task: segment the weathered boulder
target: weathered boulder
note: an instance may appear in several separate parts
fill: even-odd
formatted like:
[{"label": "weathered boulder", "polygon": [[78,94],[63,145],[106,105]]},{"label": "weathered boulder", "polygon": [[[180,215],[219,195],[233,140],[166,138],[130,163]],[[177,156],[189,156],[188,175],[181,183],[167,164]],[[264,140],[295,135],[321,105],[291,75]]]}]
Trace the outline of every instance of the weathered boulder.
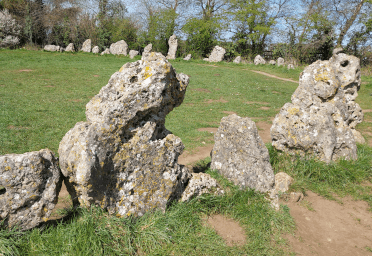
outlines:
[{"label": "weathered boulder", "polygon": [[76,196],[81,205],[87,207],[94,203],[106,209],[111,213],[117,212],[118,216],[142,215],[147,211],[157,208],[164,210],[169,202],[180,197],[186,185],[190,175],[188,169],[177,163],[178,156],[182,153],[184,147],[180,139],[169,132],[165,127],[165,118],[167,114],[182,103],[190,78],[186,75],[176,73],[172,66],[162,54],[153,52],[138,61],[126,64],[117,72],[112,75],[108,83],[86,106],[86,112],[87,122],[80,122],[64,136],[59,146],[60,164],[62,172],[67,178],[66,186],[72,196]]},{"label": "weathered boulder", "polygon": [[341,53],[332,56],[329,61],[317,61],[309,66],[301,73],[299,85],[292,97],[292,103],[286,103],[275,117],[271,130],[272,143],[274,147],[280,150],[292,153],[300,153],[309,152],[313,153],[321,160],[327,162],[334,161],[340,158],[353,159],[357,159],[355,139],[353,133],[355,126],[363,121],[363,115],[362,110],[359,105],[355,102],[361,82],[360,77],[360,63],[358,58]]},{"label": "weathered boulder", "polygon": [[294,181],[292,177],[287,174],[283,172],[280,172],[275,175],[275,190],[278,194],[279,192],[283,193],[287,192],[289,189],[289,187],[293,182]]},{"label": "weathered boulder", "polygon": [[99,47],[98,46],[94,46],[92,50],[92,53],[97,54],[99,53]]},{"label": "weathered boulder", "polygon": [[5,225],[10,226],[19,225],[22,230],[33,228],[49,218],[58,200],[58,194],[62,185],[62,178],[57,161],[52,152],[48,148],[43,150],[21,154],[11,154],[0,156],[0,187],[4,187],[0,192],[0,220],[5,220]]},{"label": "weathered boulder", "polygon": [[139,52],[135,50],[130,50],[129,55],[130,58],[132,59],[139,54]]},{"label": "weathered boulder", "polygon": [[259,55],[257,55],[254,60],[254,64],[257,65],[262,64],[266,64],[266,62],[263,57],[262,57]]},{"label": "weathered boulder", "polygon": [[71,43],[66,47],[65,52],[74,52],[75,50],[74,45],[75,44]]},{"label": "weathered boulder", "polygon": [[152,51],[152,44],[151,43],[149,44],[145,47],[143,52],[144,54],[149,53]]},{"label": "weathered boulder", "polygon": [[110,49],[110,53],[116,55],[122,55],[127,56],[128,45],[127,44],[124,40],[122,40],[115,43],[111,44]]},{"label": "weathered boulder", "polygon": [[190,200],[191,198],[199,196],[206,193],[216,195],[220,195],[224,194],[224,192],[220,185],[219,185],[217,181],[208,174],[204,173],[192,173],[192,176],[188,183],[188,184],[184,192],[183,192],[181,200],[182,202]]},{"label": "weathered boulder", "polygon": [[250,118],[242,118],[234,114],[226,117],[222,118],[220,125],[217,132],[214,137],[215,139],[215,144],[211,153],[211,169],[216,169],[223,175],[237,185],[254,189],[261,192],[267,192],[273,189],[275,178],[270,162],[269,153],[258,133],[255,123]]},{"label": "weathered boulder", "polygon": [[277,66],[281,66],[285,65],[285,60],[282,58],[280,56],[277,60]]},{"label": "weathered boulder", "polygon": [[47,51],[52,51],[52,52],[56,51],[60,51],[60,46],[52,45],[45,45],[44,50]]},{"label": "weathered boulder", "polygon": [[224,55],[226,52],[227,51],[223,48],[219,46],[215,46],[209,57],[210,58],[204,58],[203,60],[211,62],[219,62],[223,60],[224,59]]},{"label": "weathered boulder", "polygon": [[287,68],[288,70],[293,69],[295,68],[293,64],[288,64]]},{"label": "weathered boulder", "polygon": [[274,60],[270,60],[269,63],[271,65],[276,65],[276,61]]},{"label": "weathered boulder", "polygon": [[234,63],[238,64],[241,63],[241,56],[237,56],[234,60],[233,63]]},{"label": "weathered boulder", "polygon": [[185,60],[187,61],[191,59],[192,55],[190,54],[189,54],[184,58],[182,59]]},{"label": "weathered boulder", "polygon": [[91,39],[87,39],[87,40],[83,42],[83,47],[82,45],[81,51],[86,52],[91,52]]},{"label": "weathered boulder", "polygon": [[108,54],[110,54],[110,52],[109,48],[106,48],[102,53],[101,51],[101,55]]},{"label": "weathered boulder", "polygon": [[176,37],[177,36],[173,34],[169,39],[168,42],[169,48],[168,53],[166,58],[169,59],[174,59],[176,58],[176,54],[178,45],[178,41]]}]

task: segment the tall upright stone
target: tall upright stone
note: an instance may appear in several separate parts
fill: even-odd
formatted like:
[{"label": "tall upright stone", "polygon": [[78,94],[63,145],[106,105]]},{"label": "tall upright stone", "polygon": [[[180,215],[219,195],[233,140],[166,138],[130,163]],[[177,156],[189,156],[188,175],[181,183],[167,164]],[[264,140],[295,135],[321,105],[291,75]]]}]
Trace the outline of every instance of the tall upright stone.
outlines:
[{"label": "tall upright stone", "polygon": [[91,52],[91,47],[92,49],[91,43],[91,39],[86,39],[88,40],[84,41],[81,51],[86,52]]},{"label": "tall upright stone", "polygon": [[152,44],[151,43],[149,44],[145,47],[143,52],[144,54],[149,53],[152,51]]},{"label": "tall upright stone", "polygon": [[130,50],[129,55],[129,56],[132,60],[135,56],[137,56],[139,52],[135,50]]},{"label": "tall upright stone", "polygon": [[285,65],[285,60],[282,58],[280,56],[277,60],[277,66],[281,66]]},{"label": "tall upright stone", "polygon": [[215,46],[211,53],[209,57],[204,59],[205,61],[214,62],[220,62],[224,59],[224,55],[226,52],[227,51],[223,48],[219,46]]},{"label": "tall upright stone", "polygon": [[178,41],[176,37],[177,36],[173,34],[169,39],[168,42],[169,47],[168,54],[166,58],[169,59],[174,59],[176,58],[176,54],[178,45]]},{"label": "tall upright stone", "polygon": [[122,40],[115,43],[111,44],[110,49],[110,53],[116,55],[122,55],[127,56],[128,47],[127,43],[123,40]]},{"label": "tall upright stone", "polygon": [[164,210],[171,201],[180,198],[190,176],[189,170],[177,163],[178,156],[182,153],[184,147],[180,139],[165,128],[165,118],[167,114],[182,103],[190,78],[186,75],[176,73],[172,66],[162,54],[153,52],[132,63],[127,63],[117,72],[112,75],[108,83],[86,106],[86,113],[87,121],[77,123],[64,137],[59,145],[60,164],[62,172],[67,178],[65,181],[67,188],[72,196],[77,198],[80,204],[85,207],[95,204],[105,209],[120,216],[127,216],[131,215],[140,216],[146,212],[157,208]]},{"label": "tall upright stone", "polygon": [[92,50],[92,53],[97,54],[99,53],[99,47],[98,46],[94,46]]},{"label": "tall upright stone", "polygon": [[68,52],[74,52],[75,50],[74,44],[72,43],[71,43],[66,47],[65,51]]},{"label": "tall upright stone", "polygon": [[353,56],[347,55],[338,50],[328,61],[317,61],[309,66],[301,73],[298,87],[292,96],[292,102],[285,104],[275,118],[271,130],[272,143],[275,148],[291,153],[298,153],[303,154],[306,152],[314,153],[320,160],[327,162],[334,161],[340,158],[353,159],[357,159],[355,138],[358,133],[355,129],[356,125],[364,120],[362,110],[355,100],[358,95],[358,91],[361,83],[360,60]]}]

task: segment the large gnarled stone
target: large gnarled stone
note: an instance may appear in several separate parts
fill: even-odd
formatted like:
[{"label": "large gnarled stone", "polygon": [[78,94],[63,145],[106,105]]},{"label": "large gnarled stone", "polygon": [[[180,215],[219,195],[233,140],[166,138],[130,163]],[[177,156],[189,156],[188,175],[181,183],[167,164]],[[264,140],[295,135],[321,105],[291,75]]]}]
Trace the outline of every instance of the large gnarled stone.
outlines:
[{"label": "large gnarled stone", "polygon": [[48,219],[58,200],[58,194],[61,188],[62,182],[62,178],[57,161],[52,152],[48,149],[20,154],[11,154],[0,156],[0,187],[4,187],[0,193],[0,220],[5,220],[5,225],[12,226],[18,225],[23,230],[29,229],[37,226],[42,222]]},{"label": "large gnarled stone", "polygon": [[359,105],[355,102],[361,82],[360,77],[360,64],[358,58],[339,52],[328,61],[317,61],[309,66],[301,73],[299,85],[292,97],[292,103],[286,103],[282,108],[279,114],[275,117],[271,131],[272,143],[274,147],[280,150],[292,153],[298,153],[302,154],[306,152],[314,153],[320,160],[327,162],[334,161],[340,158],[351,159],[357,159],[355,140],[353,130],[357,124],[363,122],[363,115],[362,110]]},{"label": "large gnarled stone", "polygon": [[128,45],[127,44],[124,40],[122,40],[115,43],[111,44],[110,49],[110,53],[116,55],[122,55],[127,56]]},{"label": "large gnarled stone", "polygon": [[254,64],[257,65],[262,64],[266,64],[266,62],[264,58],[259,55],[257,55],[254,60]]},{"label": "large gnarled stone", "polygon": [[91,52],[91,47],[92,49],[91,44],[91,39],[86,39],[88,40],[84,41],[81,51],[86,52]]},{"label": "large gnarled stone", "polygon": [[223,48],[219,46],[215,46],[209,57],[204,59],[203,60],[211,62],[220,62],[224,59],[224,55],[226,52],[227,51]]},{"label": "large gnarled stone", "polygon": [[86,112],[87,122],[79,122],[64,137],[59,146],[60,164],[63,174],[68,177],[66,186],[72,196],[77,198],[81,205],[86,206],[96,204],[120,216],[136,215],[141,216],[147,211],[157,208],[164,210],[169,202],[180,197],[189,178],[190,174],[186,167],[178,165],[177,160],[184,147],[180,139],[169,132],[164,125],[167,114],[182,103],[189,80],[188,76],[183,74],[176,74],[174,69],[164,56],[159,53],[153,52],[132,63],[127,63],[117,72],[113,74],[108,83],[86,106]]},{"label": "large gnarled stone", "polygon": [[176,37],[176,35],[172,35],[169,39],[168,42],[169,48],[168,53],[166,58],[169,59],[174,59],[176,58],[176,54],[178,45],[178,41]]},{"label": "large gnarled stone", "polygon": [[270,162],[269,153],[258,133],[255,123],[250,118],[242,118],[234,114],[226,117],[222,118],[220,125],[217,132],[214,137],[215,143],[211,155],[212,160],[211,165],[211,169],[216,169],[227,178],[243,188],[248,187],[261,192],[267,192],[272,190],[274,185],[274,174]]}]

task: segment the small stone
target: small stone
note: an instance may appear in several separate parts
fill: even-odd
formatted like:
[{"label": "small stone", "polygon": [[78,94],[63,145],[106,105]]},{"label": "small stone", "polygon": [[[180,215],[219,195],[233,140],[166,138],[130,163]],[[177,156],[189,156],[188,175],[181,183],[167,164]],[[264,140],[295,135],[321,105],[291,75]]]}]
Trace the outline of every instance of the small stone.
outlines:
[{"label": "small stone", "polygon": [[201,195],[206,193],[216,195],[220,195],[224,194],[224,192],[218,182],[208,174],[204,173],[192,173],[192,176],[185,190],[182,195],[181,201],[184,202],[189,200],[194,197],[197,197]]},{"label": "small stone", "polygon": [[262,57],[259,55],[257,55],[254,60],[254,64],[257,65],[262,64],[266,64],[266,62],[263,57]]},{"label": "small stone", "polygon": [[132,60],[135,56],[137,56],[139,52],[135,50],[130,50],[129,55],[129,56]]},{"label": "small stone", "polygon": [[304,196],[303,193],[299,192],[291,192],[290,195],[290,201],[295,202],[301,202],[299,201],[303,200]]},{"label": "small stone", "polygon": [[102,53],[101,51],[101,55],[107,54],[111,54],[109,48],[106,48]]},{"label": "small stone", "polygon": [[169,38],[168,43],[169,47],[168,54],[166,58],[169,59],[174,59],[176,58],[176,54],[178,45],[178,41],[176,37],[176,35],[173,35]]},{"label": "small stone", "polygon": [[190,60],[192,56],[190,55],[192,54],[188,54],[185,58],[182,59],[187,61]]},{"label": "small stone", "polygon": [[292,177],[287,174],[283,172],[280,172],[275,175],[275,190],[278,192],[284,193],[288,191],[289,189],[289,187],[293,182],[294,181]]},{"label": "small stone", "polygon": [[91,39],[86,39],[88,40],[84,41],[81,51],[86,52],[91,52]]},{"label": "small stone", "polygon": [[285,64],[285,60],[282,58],[280,56],[277,60],[277,66],[281,66]]},{"label": "small stone", "polygon": [[151,43],[147,45],[144,49],[143,54],[150,53],[152,50],[152,44]]},{"label": "small stone", "polygon": [[56,51],[60,51],[60,46],[52,45],[45,45],[44,49],[45,51],[49,51],[53,52]]},{"label": "small stone", "polygon": [[287,68],[288,70],[293,69],[295,68],[293,64],[288,64]]},{"label": "small stone", "polygon": [[74,52],[75,50],[74,44],[72,43],[71,43],[66,47],[65,52]]},{"label": "small stone", "polygon": [[237,56],[234,60],[233,63],[234,63],[238,64],[241,63],[241,56]]},{"label": "small stone", "polygon": [[271,65],[276,65],[276,61],[274,60],[270,60],[269,63]]},{"label": "small stone", "polygon": [[128,45],[127,44],[124,40],[122,40],[115,43],[111,44],[110,49],[110,53],[116,55],[122,55],[127,56]]},{"label": "small stone", "polygon": [[215,46],[209,57],[210,58],[204,58],[203,60],[211,62],[220,62],[224,59],[224,55],[226,52],[227,51],[223,48],[219,46]]},{"label": "small stone", "polygon": [[99,47],[98,46],[94,46],[92,50],[92,53],[97,54],[99,53]]}]

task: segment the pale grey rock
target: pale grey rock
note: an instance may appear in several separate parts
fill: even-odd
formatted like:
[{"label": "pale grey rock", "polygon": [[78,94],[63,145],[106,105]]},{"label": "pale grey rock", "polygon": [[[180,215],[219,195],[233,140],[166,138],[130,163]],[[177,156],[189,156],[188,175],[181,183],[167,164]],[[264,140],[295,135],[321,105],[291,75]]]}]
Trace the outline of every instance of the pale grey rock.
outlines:
[{"label": "pale grey rock", "polygon": [[267,192],[272,190],[274,186],[275,178],[270,162],[269,153],[258,133],[255,123],[250,118],[242,118],[234,114],[226,117],[222,118],[220,125],[217,132],[214,137],[215,139],[215,144],[211,153],[211,169],[216,169],[228,179],[243,188],[248,187],[261,192]]},{"label": "pale grey rock", "polygon": [[144,49],[143,53],[150,53],[152,50],[152,44],[151,43],[147,45]]},{"label": "pale grey rock", "polygon": [[174,59],[176,58],[176,54],[178,45],[178,41],[176,37],[177,36],[173,34],[169,39],[168,42],[169,47],[168,54],[166,58],[169,59]]},{"label": "pale grey rock", "polygon": [[81,51],[86,52],[91,52],[91,39],[87,39],[87,40],[83,42],[83,45]]},{"label": "pale grey rock", "polygon": [[188,54],[185,58],[182,59],[187,61],[190,60],[192,56],[190,55],[192,54]]},{"label": "pale grey rock", "polygon": [[60,48],[60,46],[52,45],[45,45],[44,49],[45,51],[49,51],[53,52],[56,51],[60,51],[61,46]]},{"label": "pale grey rock", "polygon": [[58,163],[53,153],[48,148],[43,150],[21,154],[9,154],[0,156],[0,187],[5,187],[1,190],[0,197],[0,220],[5,220],[5,224],[10,227],[18,224],[23,231],[37,226],[42,222],[47,221],[58,200],[58,194],[62,185],[62,176],[58,167]]},{"label": "pale grey rock", "polygon": [[361,144],[365,144],[366,142],[365,138],[364,138],[360,132],[354,129],[352,129],[352,132],[354,136],[354,138],[356,142],[357,143]]},{"label": "pale grey rock", "polygon": [[206,193],[216,195],[220,195],[224,194],[224,192],[220,185],[219,185],[217,181],[208,174],[204,173],[192,173],[192,176],[188,183],[188,184],[185,190],[182,195],[181,200],[183,202],[187,201],[194,197],[197,197],[201,195]]},{"label": "pale grey rock", "polygon": [[107,54],[111,54],[109,48],[106,48],[102,53],[101,51],[101,55]]},{"label": "pale grey rock", "polygon": [[237,56],[234,60],[233,63],[234,63],[238,64],[241,63],[241,56]]},{"label": "pale grey rock", "polygon": [[282,58],[280,56],[277,60],[277,66],[281,66],[285,65],[285,60]]},{"label": "pale grey rock", "polygon": [[74,44],[72,43],[71,43],[66,47],[65,52],[74,52],[75,50]]},{"label": "pale grey rock", "polygon": [[275,175],[275,191],[278,193],[284,193],[288,191],[289,189],[289,187],[293,182],[294,181],[292,177],[287,174],[283,172],[280,172]]},{"label": "pale grey rock", "polygon": [[13,47],[19,44],[20,43],[20,39],[22,28],[15,19],[14,20],[11,14],[10,14],[8,9],[7,9],[0,10],[0,47]]},{"label": "pale grey rock", "polygon": [[303,200],[304,196],[302,192],[291,192],[290,195],[290,201],[295,202],[299,202]]},{"label": "pale grey rock", "polygon": [[178,164],[177,160],[184,148],[181,139],[169,132],[165,127],[165,118],[167,114],[182,103],[190,78],[186,75],[176,73],[172,66],[162,54],[153,52],[138,61],[126,64],[117,72],[112,75],[108,83],[86,106],[87,122],[80,122],[64,136],[59,146],[60,164],[62,172],[68,179],[66,186],[72,196],[78,198],[79,203],[83,206],[88,207],[92,204],[98,205],[112,213],[116,212],[118,216],[127,216],[131,215],[140,216],[149,210],[160,209],[164,210],[171,200],[180,198],[190,176],[188,169]]},{"label": "pale grey rock", "polygon": [[293,69],[295,68],[293,64],[288,64],[287,68],[288,70]]},{"label": "pale grey rock", "polygon": [[223,48],[219,46],[215,46],[210,55],[209,58],[204,58],[203,60],[211,62],[220,62],[224,59],[224,55],[226,52],[227,51]]},{"label": "pale grey rock", "polygon": [[274,60],[270,60],[268,64],[272,65],[276,65],[276,61]]},{"label": "pale grey rock", "polygon": [[92,50],[92,53],[97,54],[99,53],[99,47],[98,46],[94,46]]},{"label": "pale grey rock", "polygon": [[254,64],[257,65],[262,64],[266,64],[266,62],[263,57],[262,57],[259,55],[257,55],[254,60]]},{"label": "pale grey rock", "polygon": [[129,55],[130,58],[132,59],[139,54],[139,52],[135,50],[130,50]]},{"label": "pale grey rock", "polygon": [[111,44],[110,49],[110,53],[116,55],[122,55],[127,56],[128,45],[127,44],[124,40],[122,40],[115,43]]},{"label": "pale grey rock", "polygon": [[362,110],[359,105],[355,102],[361,82],[360,79],[360,64],[358,58],[341,53],[335,55],[328,61],[317,61],[309,66],[301,73],[299,85],[292,97],[292,103],[286,103],[275,117],[271,130],[272,143],[275,148],[286,152],[303,154],[307,152],[315,154],[319,159],[326,162],[335,161],[340,158],[351,159],[357,158],[354,134],[353,130],[357,124],[363,122],[363,115]]}]

